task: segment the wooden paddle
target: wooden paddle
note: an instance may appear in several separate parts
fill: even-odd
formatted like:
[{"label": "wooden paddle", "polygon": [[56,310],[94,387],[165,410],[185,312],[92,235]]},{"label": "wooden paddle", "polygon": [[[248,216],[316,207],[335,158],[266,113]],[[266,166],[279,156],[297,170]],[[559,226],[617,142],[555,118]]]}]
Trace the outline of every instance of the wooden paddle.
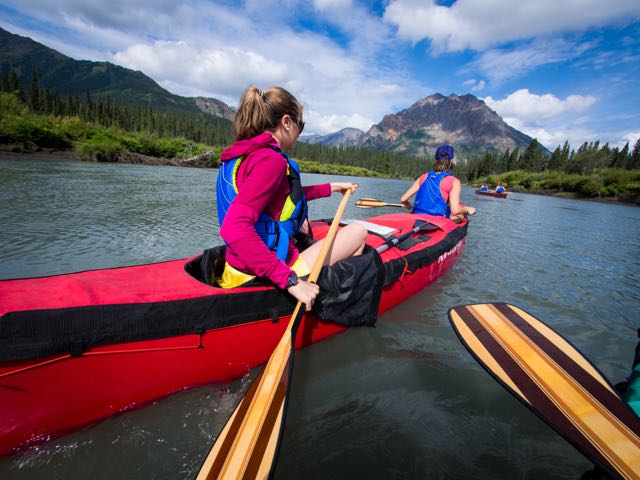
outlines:
[{"label": "wooden paddle", "polygon": [[391,207],[404,207],[403,203],[389,203],[385,202],[372,198],[361,198],[356,201],[355,206],[359,208],[369,208],[386,207],[384,206]]},{"label": "wooden paddle", "polygon": [[[304,303],[298,302],[282,337],[263,370],[254,381],[223,429],[205,460],[197,477],[198,480],[221,478],[227,479],[254,478],[266,478],[272,476],[282,433],[284,429],[284,419],[291,375],[297,328],[305,312]],[[307,281],[313,282],[317,280],[334,241],[337,230],[351,193],[349,189],[344,195],[324,241],[320,252]]]},{"label": "wooden paddle", "polygon": [[480,364],[507,390],[591,460],[614,478],[640,479],[640,419],[621,398],[605,377],[575,347],[544,323],[518,307],[503,303],[456,306],[448,311],[451,324],[463,344]]}]

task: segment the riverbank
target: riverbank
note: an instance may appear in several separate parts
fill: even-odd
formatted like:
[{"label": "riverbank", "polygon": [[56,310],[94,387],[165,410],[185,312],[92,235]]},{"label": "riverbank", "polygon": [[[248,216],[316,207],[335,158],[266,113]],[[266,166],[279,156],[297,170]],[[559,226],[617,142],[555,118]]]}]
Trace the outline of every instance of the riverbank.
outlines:
[{"label": "riverbank", "polygon": [[[83,161],[109,163],[114,163],[174,166],[179,167],[218,168],[219,148],[193,157],[183,158],[174,157],[170,158],[150,156],[139,153],[121,150],[113,153],[108,159],[96,153],[88,153],[80,154],[77,150],[72,148],[59,150],[50,148],[35,148],[23,151],[15,151],[11,146],[0,144],[0,159],[54,160],[59,161]],[[385,178],[384,174],[363,168],[344,165],[332,165],[301,159],[296,159],[303,172],[334,175],[379,178]]]},{"label": "riverbank", "polygon": [[[522,172],[508,172],[500,176],[501,180],[495,180],[493,176],[485,180],[489,184],[501,182],[512,192],[618,204],[640,205],[640,172],[628,171],[622,172],[626,181],[620,181],[615,170],[595,172],[595,176],[590,177],[571,175],[562,175],[563,181],[569,188],[582,189],[586,186],[588,194],[583,191],[573,191],[550,188],[539,188],[539,186],[552,184],[551,177],[558,185],[557,174],[552,173],[530,174],[523,178]],[[50,148],[36,148],[25,151],[13,151],[9,145],[0,145],[0,159],[16,159],[66,161],[87,161],[94,162],[204,168],[217,168],[219,154],[213,151],[185,159],[176,157],[170,158],[152,156],[128,151],[118,151],[107,160],[95,154],[81,154],[73,148],[59,150]],[[359,167],[326,164],[296,158],[303,172],[321,174],[379,178],[390,178],[378,172]],[[477,189],[482,184],[475,181],[469,185]],[[535,181],[531,181],[530,175],[538,177]],[[598,189],[594,195],[593,189]]]},{"label": "riverbank", "polygon": [[558,171],[531,172],[520,170],[506,172],[501,174],[482,177],[472,182],[472,187],[479,188],[483,183],[492,186],[502,183],[508,191],[566,198],[583,199],[602,202],[631,204],[640,206],[640,171],[609,168],[593,169],[590,175],[569,174]]},{"label": "riverbank", "polygon": [[58,150],[45,148],[19,152],[12,151],[10,147],[6,145],[0,145],[0,159],[19,159],[45,161],[66,161],[118,163],[157,165],[182,166],[195,166],[197,165],[184,163],[176,158],[170,158],[154,157],[137,153],[129,152],[118,152],[114,159],[109,161],[100,160],[94,157],[81,155],[73,149]]}]

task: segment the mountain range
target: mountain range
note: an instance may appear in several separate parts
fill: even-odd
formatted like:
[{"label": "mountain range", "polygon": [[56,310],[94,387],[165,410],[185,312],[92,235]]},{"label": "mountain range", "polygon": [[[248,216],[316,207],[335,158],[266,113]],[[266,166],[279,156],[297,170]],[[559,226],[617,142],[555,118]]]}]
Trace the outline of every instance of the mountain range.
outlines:
[{"label": "mountain range", "polygon": [[32,71],[36,72],[40,86],[51,90],[55,89],[62,95],[76,94],[82,95],[89,90],[93,96],[110,96],[115,102],[132,104],[149,105],[158,110],[196,112],[200,111],[232,120],[234,113],[233,109],[217,99],[200,97],[185,97],[173,94],[163,88],[142,72],[129,69],[107,62],[98,62],[73,59],[28,38],[14,34],[0,28],[0,71],[4,72],[12,68],[17,74],[21,84],[30,85]]},{"label": "mountain range", "polygon": [[438,146],[446,143],[456,146],[460,155],[464,157],[480,154],[487,150],[499,152],[514,148],[525,149],[533,139],[510,126],[481,100],[470,94],[461,96],[453,94],[447,97],[438,93],[418,100],[410,107],[395,114],[385,115],[381,122],[372,126],[367,132],[351,128],[344,129],[328,135],[304,137],[304,141],[329,145],[361,146],[379,150],[387,150],[417,156],[431,156]]},{"label": "mountain range", "polygon": [[[526,148],[532,138],[510,126],[481,100],[472,95],[448,95],[435,94],[420,99],[408,108],[394,114],[386,115],[366,132],[350,127],[327,135],[310,135],[302,137],[301,141],[331,145],[356,146],[420,156],[431,156],[437,146],[446,143],[454,145],[461,157],[480,154],[487,150],[501,152],[507,149]],[[93,96],[109,95],[116,102],[151,106],[155,109],[188,112],[201,112],[232,120],[236,110],[216,98],[179,96],[168,91],[142,72],[129,69],[107,62],[97,62],[73,59],[28,38],[14,34],[0,28],[0,73],[13,68],[23,85],[28,85],[34,70],[37,74],[40,87],[55,89],[63,95],[73,94],[82,95],[89,90]]]}]

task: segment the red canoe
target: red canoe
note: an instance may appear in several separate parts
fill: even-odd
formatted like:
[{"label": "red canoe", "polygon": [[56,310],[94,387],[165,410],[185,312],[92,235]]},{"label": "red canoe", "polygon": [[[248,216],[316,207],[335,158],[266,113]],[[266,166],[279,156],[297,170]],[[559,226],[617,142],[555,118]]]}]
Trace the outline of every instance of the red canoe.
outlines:
[{"label": "red canoe", "polygon": [[494,191],[486,191],[476,190],[475,193],[479,195],[482,195],[495,197],[502,198],[506,198],[509,192],[497,193]]},{"label": "red canoe", "polygon": [[[240,377],[267,360],[285,329],[294,305],[289,296],[271,287],[249,287],[224,290],[210,286],[196,279],[193,266],[201,263],[199,257],[138,266],[97,270],[39,278],[0,281],[0,456],[9,453],[24,445],[58,436],[106,417],[189,387],[214,382],[227,382]],[[385,272],[385,281],[379,311],[384,312],[422,290],[448,270],[463,252],[468,223],[455,224],[441,217],[401,213],[370,218],[369,222],[397,229],[395,237],[410,230],[418,217],[439,226],[437,231],[415,234],[408,249],[390,248],[381,254]],[[344,331],[346,327],[308,315],[300,325],[296,344],[299,348]],[[329,228],[325,222],[313,222],[315,237],[323,238]],[[367,243],[376,248],[386,240],[370,233]]]}]

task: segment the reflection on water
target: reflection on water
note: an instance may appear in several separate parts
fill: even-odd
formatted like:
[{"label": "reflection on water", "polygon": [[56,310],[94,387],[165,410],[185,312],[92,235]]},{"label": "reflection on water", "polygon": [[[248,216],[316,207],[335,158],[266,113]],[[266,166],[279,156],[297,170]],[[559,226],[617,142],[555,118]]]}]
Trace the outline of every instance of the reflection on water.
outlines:
[{"label": "reflection on water", "polygon": [[[635,329],[639,327],[640,208],[515,193],[505,200],[474,195],[471,188],[463,188],[463,201],[477,207],[463,257],[448,274],[422,293],[383,315],[375,329],[354,329],[298,352],[285,438],[278,468],[278,478],[399,478],[504,479],[521,478],[576,479],[590,463],[488,376],[462,347],[448,323],[446,313],[452,305],[498,301],[514,303],[550,324],[585,353],[613,383],[627,376],[635,343]],[[0,161],[0,278],[24,277],[184,258],[219,243],[213,186],[216,172],[202,169],[54,162]],[[0,478],[192,478],[212,442],[256,372],[229,385],[214,385],[188,390],[0,460]],[[408,181],[356,178],[361,186],[355,197],[374,197],[394,203],[409,185]],[[311,217],[332,218],[340,199],[336,197],[311,202]],[[350,205],[345,216],[355,218],[399,211],[393,208],[359,210]],[[303,175],[306,185],[329,180],[325,175]]]}]

